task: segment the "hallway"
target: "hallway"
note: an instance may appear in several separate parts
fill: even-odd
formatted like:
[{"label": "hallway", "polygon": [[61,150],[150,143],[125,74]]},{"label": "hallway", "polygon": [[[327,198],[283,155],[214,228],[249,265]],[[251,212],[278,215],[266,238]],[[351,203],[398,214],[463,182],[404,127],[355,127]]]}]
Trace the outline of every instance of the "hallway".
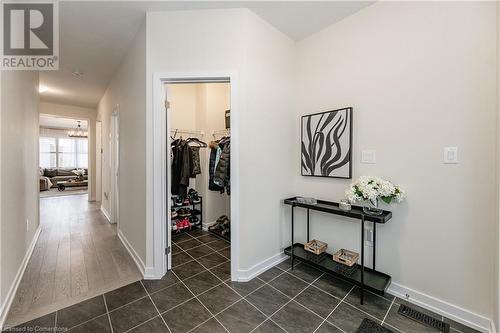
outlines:
[{"label": "hallway", "polygon": [[109,224],[96,203],[88,202],[87,195],[40,198],[40,220],[41,232],[33,253],[22,279],[7,319],[7,325],[12,326],[41,316],[138,280],[142,277],[134,262],[117,236],[116,225]]}]

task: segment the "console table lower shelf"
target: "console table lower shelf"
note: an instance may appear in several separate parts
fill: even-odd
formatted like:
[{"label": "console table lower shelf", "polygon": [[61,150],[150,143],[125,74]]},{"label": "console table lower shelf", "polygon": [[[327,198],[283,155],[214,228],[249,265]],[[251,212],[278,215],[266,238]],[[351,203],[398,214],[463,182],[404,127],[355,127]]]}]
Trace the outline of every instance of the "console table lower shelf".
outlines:
[{"label": "console table lower shelf", "polygon": [[[306,263],[333,276],[351,283],[359,287],[362,287],[361,278],[361,266],[357,263],[357,269],[350,276],[340,273],[337,268],[338,267],[330,254],[324,253],[320,255],[316,255],[305,250],[303,244],[295,243],[293,249],[293,258]],[[391,277],[384,273],[365,267],[364,270],[364,289],[372,292],[376,294],[383,295],[391,282]],[[291,247],[287,247],[284,251],[286,255],[291,256]]]}]

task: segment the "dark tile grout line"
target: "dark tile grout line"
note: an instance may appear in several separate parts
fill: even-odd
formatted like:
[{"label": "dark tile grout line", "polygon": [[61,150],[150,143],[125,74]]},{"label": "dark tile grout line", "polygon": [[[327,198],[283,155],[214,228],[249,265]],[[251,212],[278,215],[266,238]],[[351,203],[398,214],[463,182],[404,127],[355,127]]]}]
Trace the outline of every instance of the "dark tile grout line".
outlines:
[{"label": "dark tile grout line", "polygon": [[[189,240],[181,243],[174,243],[177,247],[184,251],[187,251],[204,246],[204,245],[207,246],[214,251],[218,251],[208,245],[214,243],[220,240],[216,240],[206,243],[202,243],[198,245],[191,247],[187,249],[183,249],[179,246],[176,244],[181,244],[192,240]],[[196,238],[195,240],[197,240]]]},{"label": "dark tile grout line", "polygon": [[[229,333],[229,331],[215,316],[203,303],[187,286],[183,281],[178,278],[177,274],[173,271],[174,267],[172,267],[172,272],[184,285],[196,298],[199,303],[203,305],[208,312],[213,316],[207,320],[189,331],[191,331],[202,325],[212,318],[214,319]],[[191,255],[183,249],[179,247],[179,249],[185,253],[192,258],[197,263],[201,266],[208,272],[221,281],[221,283],[200,294],[201,295],[219,286],[220,285],[224,284],[224,281],[214,274],[202,264],[198,261]],[[217,315],[223,311],[224,311],[228,308],[225,308],[220,312],[215,315]],[[234,303],[230,305],[231,306],[237,303],[237,302]],[[221,265],[224,263],[220,264]]]},{"label": "dark tile grout line", "polygon": [[[247,301],[250,305],[254,307],[262,313],[267,317],[267,315],[265,314],[256,307],[249,301],[245,298],[254,293],[266,285],[266,284],[263,280],[259,279],[260,280],[264,282],[264,284],[248,294],[247,296],[242,296],[233,288],[226,283],[227,280],[222,283],[217,285],[218,286],[222,284],[224,284],[230,289],[241,297],[241,298],[231,304],[220,311],[216,314],[215,313],[214,317],[220,314],[239,302],[243,300]],[[190,332],[202,325],[208,321],[213,318],[211,318],[207,319],[207,320],[191,330]],[[268,282],[270,282],[282,275],[285,272],[283,272]],[[281,326],[280,326],[271,319],[269,318],[265,318],[267,319],[262,322],[264,322],[269,319],[272,321],[281,328]],[[219,280],[221,280],[220,277]]]},{"label": "dark tile grout line", "polygon": [[[332,310],[326,317],[323,321],[313,332],[314,333],[326,322],[330,323],[328,320],[328,319],[340,305],[348,296],[352,291],[353,289],[354,291],[355,286],[353,286],[349,291],[340,301]],[[339,329],[343,332],[345,333],[345,331],[335,325],[333,326]]]},{"label": "dark tile grout line", "polygon": [[[190,239],[178,242],[174,242],[172,237],[171,239],[172,243],[177,244],[183,243],[184,242],[189,241],[193,239],[196,239],[210,235],[211,235],[218,238],[218,239],[226,241],[226,240],[219,237],[208,232],[206,232],[208,233],[197,237],[193,236],[187,232],[183,233],[187,235],[192,238]],[[181,235],[183,234],[178,234]],[[174,236],[175,238],[175,235]]]},{"label": "dark tile grout line", "polygon": [[[380,321],[380,319],[364,310],[359,308],[356,306],[350,303],[346,300],[341,300],[341,303],[343,303],[377,320],[378,321]],[[317,286],[313,285],[311,286],[325,293],[334,298],[339,299],[339,298],[320,288]],[[299,277],[294,274],[290,270],[286,271],[291,275],[300,280],[306,283],[308,283],[308,282]],[[381,297],[368,291],[371,295],[372,294],[389,302],[389,300],[383,297]],[[296,267],[301,264],[308,265],[306,266],[313,267],[304,263],[300,263],[293,267]],[[391,307],[389,305],[386,315],[389,313]],[[355,288],[358,286],[354,285],[352,286]],[[282,268],[276,267],[280,270]],[[330,276],[332,275],[330,275],[326,273],[326,275]],[[394,297],[393,302],[395,299],[395,297],[393,296]],[[331,276],[334,278],[336,277]]]},{"label": "dark tile grout line", "polygon": [[108,308],[106,299],[103,293],[102,297],[103,296],[105,306],[109,324],[111,329],[111,333],[115,332],[114,331],[111,320],[109,313],[109,309]]},{"label": "dark tile grout line", "polygon": [[[266,283],[262,286],[258,288],[246,296],[244,297],[240,294],[233,288],[230,286],[224,281],[214,274],[192,256],[181,248],[179,247],[182,251],[184,251],[187,255],[192,257],[194,261],[195,261],[222,282],[221,284],[225,284],[225,285],[239,296],[242,298],[240,299],[235,302],[231,304],[215,315],[212,317],[220,323],[218,319],[214,316],[218,315],[234,305],[242,300],[247,301],[250,305],[254,307],[265,316],[266,316],[266,320],[264,322],[269,319],[270,320],[278,326],[283,329],[282,327],[278,325],[275,321],[270,318],[257,307],[247,300],[246,299],[246,297],[255,292],[264,286]],[[213,318],[209,318],[209,319],[193,329],[193,330],[202,325],[206,322]],[[219,283],[218,285],[209,289],[210,290],[220,285]],[[280,276],[281,274],[271,280],[271,281]],[[209,291],[208,290],[204,292],[204,293]],[[225,328],[222,324],[221,325]],[[204,305],[202,302],[201,303]]]},{"label": "dark tile grout line", "polygon": [[[307,284],[298,294],[293,297],[286,296],[290,298],[287,302],[270,315],[268,318],[272,320],[273,316],[284,308],[289,304],[294,301],[297,297],[314,283],[322,277],[325,273],[323,273],[310,283]],[[286,332],[288,332],[286,330],[279,325],[274,321],[272,321],[276,324],[282,329]],[[278,276],[278,277],[288,273],[284,271],[284,273]],[[271,287],[279,291],[279,290],[273,287],[272,285],[268,284]],[[307,310],[311,311],[307,308],[303,306],[306,310]],[[316,316],[317,314],[312,311],[310,312],[314,313]],[[296,302],[297,304],[301,305],[300,303]],[[272,280],[268,282],[271,282],[275,279]],[[321,316],[319,318],[323,319]]]},{"label": "dark tile grout line", "polygon": [[[193,294],[196,299],[212,316],[224,329],[226,332],[230,333],[228,329],[219,321],[211,311],[207,308],[203,302],[199,300],[199,299],[188,287],[181,279],[181,282],[188,291],[192,294]],[[178,278],[178,277],[172,269],[172,273]]]},{"label": "dark tile grout line", "polygon": [[[212,253],[216,253],[223,257],[226,261],[226,262],[231,259],[229,259],[211,248],[209,248],[213,251],[205,255],[198,257],[198,259],[200,259],[208,256],[214,254]],[[185,265],[195,260],[193,259],[181,264],[175,266],[175,268],[177,268],[181,266]],[[184,251],[187,255],[188,253]],[[194,258],[192,255],[191,258]],[[174,268],[173,266],[172,269]],[[189,250],[191,250],[190,248]]]},{"label": "dark tile grout line", "polygon": [[57,330],[57,317],[58,311],[55,311],[54,327],[55,330]]},{"label": "dark tile grout line", "polygon": [[70,331],[74,330],[74,329],[79,327],[92,321],[101,317],[107,316],[108,315],[107,313],[103,313],[103,314],[98,315],[81,323],[80,323],[69,328],[65,328],[64,327],[65,331]]},{"label": "dark tile grout line", "polygon": [[381,325],[383,325],[385,321],[386,320],[389,313],[391,309],[395,302],[395,298],[396,300],[395,296],[394,299],[393,299],[391,304],[390,304],[389,308],[386,313],[381,323]]},{"label": "dark tile grout line", "polygon": [[163,317],[162,317],[160,312],[150,295],[148,291],[145,287],[141,280],[140,282],[141,284],[141,285],[145,291],[151,302],[155,308],[158,314],[165,325],[170,333],[172,333],[172,332]]},{"label": "dark tile grout line", "polygon": [[[273,266],[282,271],[282,273],[270,280],[271,281],[266,282],[259,278],[259,280],[263,281],[265,285],[263,285],[244,297],[243,297],[234,289],[230,285],[226,284],[227,286],[242,298],[242,299],[236,302],[229,306],[229,307],[237,303],[242,300],[246,301],[260,312],[268,318],[265,320],[270,320],[286,332],[282,327],[271,318],[274,314],[292,301],[304,291],[311,286],[316,288],[321,291],[326,292],[319,288],[318,288],[312,284],[321,278],[327,273],[321,273],[320,276],[310,283],[290,273],[294,277],[306,283],[307,285],[300,293],[296,295],[282,307],[270,316],[268,316],[264,313],[257,307],[245,298],[252,294],[266,285],[274,289],[284,295],[289,299],[290,297],[268,283],[273,281],[277,278],[286,273],[289,273],[292,267],[285,271],[279,267]],[[199,262],[192,256],[183,249],[179,247],[181,251],[185,252],[189,256],[195,261],[199,264],[206,269],[206,267]],[[297,302],[298,304],[317,316],[323,320],[324,318],[313,311],[309,309],[303,305]],[[330,322],[329,322],[326,317],[326,321],[330,324],[337,328],[339,328],[336,325]],[[328,293],[328,294],[336,299],[340,299]],[[298,263],[294,268],[298,266],[303,263]],[[355,286],[347,293],[349,294],[350,292]],[[215,277],[221,280],[218,276]],[[339,304],[343,302],[340,300]],[[365,314],[369,315],[368,313]]]},{"label": "dark tile grout line", "polygon": [[[227,263],[227,260],[223,263],[214,266],[208,269],[183,249],[179,247],[182,252],[184,252],[205,269],[205,271],[193,275],[186,279],[189,279],[207,271],[222,282],[199,294],[201,295],[223,284],[228,287],[241,297],[241,298],[221,311],[211,317],[204,322],[192,329],[191,331],[197,328],[213,318],[221,324],[225,328],[215,317],[237,303],[243,300],[247,301],[251,305],[264,315],[267,318],[263,322],[254,329],[255,330],[268,320],[272,321],[282,329],[271,317],[291,302],[304,291],[311,286],[336,299],[340,299],[339,298],[325,291],[318,287],[312,284],[326,274],[323,273],[317,278],[313,282],[309,283],[294,274],[290,272],[291,268],[285,270],[279,267],[273,266],[282,272],[281,273],[267,282],[258,277],[255,277],[264,283],[259,287],[244,297],[227,283],[228,279],[224,281],[214,274],[210,270]],[[304,289],[292,298],[284,305],[270,316],[265,314],[248,300],[246,298],[260,289],[267,285],[289,298],[288,296],[273,286],[269,284],[276,279],[285,274],[286,273],[308,284]],[[297,302],[301,306],[324,320],[318,328],[326,322],[338,328],[338,327],[326,319],[343,303],[347,304],[351,307],[356,309],[369,316],[379,320],[379,319],[349,303],[345,300],[350,293],[356,288],[355,284],[325,319],[303,305]],[[194,294],[183,282],[174,272],[174,274],[180,282],[177,282],[169,286],[153,292],[155,293],[162,291],[180,283],[182,283],[194,296]],[[182,305],[195,298],[206,308],[206,306],[199,300],[196,295],[188,300],[162,313],[164,314]],[[168,329],[170,329],[164,320],[156,306],[156,305],[152,300],[147,290],[140,279],[139,281],[145,290],[148,296],[157,310]],[[394,297],[390,306],[382,322],[383,325],[390,310],[394,304],[400,304],[396,301],[395,303],[396,297]],[[104,315],[104,313],[89,320],[70,328],[70,330],[87,323],[91,321]],[[104,299],[106,310],[106,314],[110,322],[111,330],[113,330],[104,294],[102,294]],[[124,307],[125,306],[147,297],[145,296],[110,311],[113,312]],[[155,316],[133,328],[130,329],[130,330],[142,325],[145,323],[157,318],[159,316]],[[222,251],[228,247],[218,250],[211,248],[214,252]],[[386,323],[386,325],[400,332],[400,330]],[[56,318],[55,321],[57,325],[57,310],[55,314]],[[299,263],[293,267],[297,267],[303,263]],[[460,332],[462,331],[452,328],[455,331]],[[188,234],[191,238],[196,239],[196,238]],[[203,244],[199,246],[206,245],[207,244]],[[208,312],[212,315],[211,311]],[[445,319],[442,315],[441,318]],[[373,294],[376,296],[381,297],[380,296]],[[206,235],[202,235],[201,237]]]}]

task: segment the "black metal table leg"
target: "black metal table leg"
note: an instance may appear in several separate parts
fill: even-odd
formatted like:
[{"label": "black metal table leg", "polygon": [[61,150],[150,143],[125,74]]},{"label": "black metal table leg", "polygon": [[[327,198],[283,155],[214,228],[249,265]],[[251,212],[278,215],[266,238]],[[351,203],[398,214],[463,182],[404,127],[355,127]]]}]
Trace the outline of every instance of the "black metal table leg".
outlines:
[{"label": "black metal table leg", "polygon": [[310,234],[309,230],[310,222],[309,224],[310,220],[310,211],[308,207],[307,212],[307,242],[310,242]]},{"label": "black metal table leg", "polygon": [[364,242],[365,236],[364,238],[365,228],[364,230],[365,220],[364,215],[362,215],[361,222],[361,272],[361,287],[360,300],[360,304],[363,305],[364,303]]},{"label": "black metal table leg", "polygon": [[372,269],[375,270],[376,268],[376,224],[377,223],[373,222],[373,252],[372,257],[373,255],[372,262]]},{"label": "black metal table leg", "polygon": [[293,271],[294,267],[294,207],[296,206],[292,205],[291,218],[291,268]]}]

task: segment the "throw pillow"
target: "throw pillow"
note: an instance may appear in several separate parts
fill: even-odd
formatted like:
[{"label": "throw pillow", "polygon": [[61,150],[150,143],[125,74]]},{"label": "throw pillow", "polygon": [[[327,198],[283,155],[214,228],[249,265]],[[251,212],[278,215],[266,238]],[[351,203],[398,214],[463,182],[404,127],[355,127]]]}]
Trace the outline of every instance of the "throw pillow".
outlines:
[{"label": "throw pillow", "polygon": [[44,174],[47,177],[51,178],[57,176],[57,169],[45,169]]}]

